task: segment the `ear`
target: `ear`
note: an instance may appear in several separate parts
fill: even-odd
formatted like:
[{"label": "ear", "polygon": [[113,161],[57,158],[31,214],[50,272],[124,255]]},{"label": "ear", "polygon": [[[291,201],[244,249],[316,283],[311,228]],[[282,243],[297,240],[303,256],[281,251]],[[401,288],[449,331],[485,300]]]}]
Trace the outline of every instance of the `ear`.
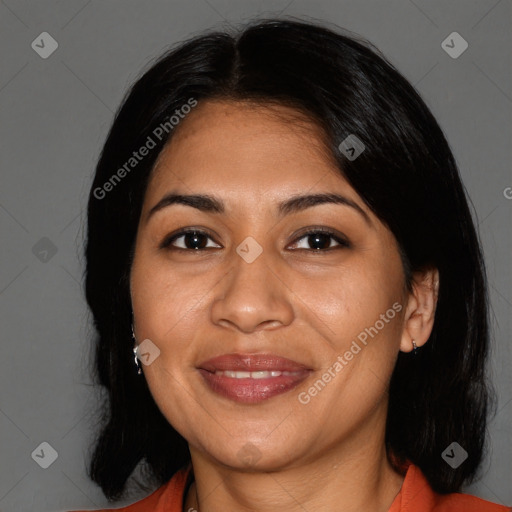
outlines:
[{"label": "ear", "polygon": [[408,294],[408,299],[404,319],[404,324],[400,346],[400,350],[404,352],[409,352],[413,350],[413,340],[418,348],[426,343],[433,329],[434,320],[439,288],[439,271],[435,268],[430,267],[413,273],[412,292]]}]

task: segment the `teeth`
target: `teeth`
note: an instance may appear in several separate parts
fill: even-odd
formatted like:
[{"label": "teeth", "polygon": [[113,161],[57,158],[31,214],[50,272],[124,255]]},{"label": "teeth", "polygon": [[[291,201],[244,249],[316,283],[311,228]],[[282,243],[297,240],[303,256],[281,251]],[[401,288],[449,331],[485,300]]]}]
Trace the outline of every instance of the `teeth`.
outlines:
[{"label": "teeth", "polygon": [[244,371],[227,371],[229,370],[221,371],[217,370],[214,375],[220,376],[224,376],[230,378],[235,378],[240,379],[247,378],[258,379],[262,379],[282,376],[299,375],[301,372],[277,371],[256,371],[252,372]]}]

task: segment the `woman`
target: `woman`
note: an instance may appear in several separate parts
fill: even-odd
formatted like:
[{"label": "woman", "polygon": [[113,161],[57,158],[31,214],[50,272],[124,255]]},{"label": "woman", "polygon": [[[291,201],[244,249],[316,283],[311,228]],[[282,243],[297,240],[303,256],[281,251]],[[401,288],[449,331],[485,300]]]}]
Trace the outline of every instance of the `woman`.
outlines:
[{"label": "woman", "polygon": [[91,462],[90,475],[111,501],[122,496],[127,479],[141,461],[149,483],[159,489],[125,511],[309,510],[378,511],[503,511],[511,509],[458,492],[475,478],[482,459],[490,395],[484,371],[488,347],[487,296],[481,250],[454,158],[441,129],[414,88],[370,44],[311,23],[271,20],[251,24],[236,36],[217,32],[190,39],[162,57],[134,84],[117,115],[98,163],[88,207],[86,294],[97,328],[96,367],[100,383],[108,390],[108,408]]}]

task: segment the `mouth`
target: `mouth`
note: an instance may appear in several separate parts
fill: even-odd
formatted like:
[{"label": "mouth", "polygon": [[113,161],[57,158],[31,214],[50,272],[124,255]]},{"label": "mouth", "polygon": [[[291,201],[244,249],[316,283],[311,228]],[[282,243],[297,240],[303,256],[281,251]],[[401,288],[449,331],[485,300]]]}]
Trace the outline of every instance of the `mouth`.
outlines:
[{"label": "mouth", "polygon": [[258,403],[292,390],[309,376],[312,370],[301,364],[292,360],[271,354],[226,354],[206,361],[199,365],[198,369],[208,387],[215,393],[236,402],[251,404]]}]

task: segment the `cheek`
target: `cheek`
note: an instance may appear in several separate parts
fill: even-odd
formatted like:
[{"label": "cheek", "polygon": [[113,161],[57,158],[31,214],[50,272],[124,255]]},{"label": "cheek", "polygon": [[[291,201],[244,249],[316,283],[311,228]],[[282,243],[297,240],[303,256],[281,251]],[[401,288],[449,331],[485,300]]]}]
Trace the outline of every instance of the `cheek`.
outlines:
[{"label": "cheek", "polygon": [[194,406],[195,402],[190,400],[190,393],[183,391],[189,387],[187,382],[191,347],[189,341],[193,339],[197,324],[194,320],[194,316],[197,312],[204,290],[198,280],[188,279],[183,275],[170,271],[169,265],[161,262],[142,250],[135,257],[131,273],[132,304],[137,327],[138,343],[148,338],[160,349],[160,354],[151,365],[143,366],[144,378],[157,405],[169,422],[182,434],[190,435],[194,430],[193,426],[201,414]]},{"label": "cheek", "polygon": [[201,299],[205,294],[208,288],[207,284],[204,279],[174,271],[171,265],[163,259],[152,257],[141,251],[140,256],[137,255],[132,266],[131,279],[132,301],[134,313],[137,320],[137,328],[140,334],[149,337],[153,336],[157,339],[165,339],[172,335],[172,330],[177,329],[183,330],[187,325],[187,318],[192,318],[201,305]]},{"label": "cheek", "polygon": [[[343,416],[348,409],[357,417],[364,417],[384,394],[395,364],[398,353],[402,327],[403,295],[402,288],[403,278],[401,260],[392,252],[367,251],[366,256],[353,261],[345,272],[336,272],[330,280],[326,280],[320,287],[316,287],[312,297],[317,301],[315,308],[320,320],[315,325],[332,340],[330,348],[319,338],[319,349],[323,354],[322,374],[317,389],[322,389],[322,398],[311,404],[311,409],[318,413],[329,403],[335,423],[344,421]],[[318,391],[311,389],[309,395],[315,395]],[[329,381],[324,390],[322,385]]]},{"label": "cheek", "polygon": [[331,342],[331,347],[338,351],[342,350],[361,334],[360,338],[364,341],[365,333],[377,324],[377,328],[380,334],[396,339],[400,327],[397,310],[392,308],[393,304],[402,302],[402,281],[401,264],[391,256],[383,257],[361,258],[354,258],[347,268],[337,269],[324,278],[317,278],[313,281],[306,279],[295,280],[293,290],[301,300],[297,302],[312,325]]}]

